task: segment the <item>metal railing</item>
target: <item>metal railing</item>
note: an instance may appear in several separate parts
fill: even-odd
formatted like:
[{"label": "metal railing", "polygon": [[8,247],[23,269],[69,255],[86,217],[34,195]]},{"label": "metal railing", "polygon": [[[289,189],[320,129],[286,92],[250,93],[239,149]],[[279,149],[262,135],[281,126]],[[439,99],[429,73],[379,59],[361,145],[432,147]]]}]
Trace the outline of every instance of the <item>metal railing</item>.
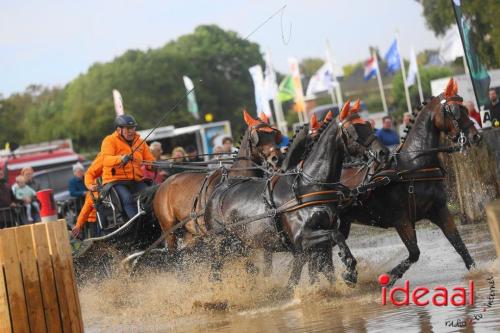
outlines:
[{"label": "metal railing", "polygon": [[28,224],[28,221],[26,209],[23,205],[12,207],[8,207],[0,208],[0,229]]}]

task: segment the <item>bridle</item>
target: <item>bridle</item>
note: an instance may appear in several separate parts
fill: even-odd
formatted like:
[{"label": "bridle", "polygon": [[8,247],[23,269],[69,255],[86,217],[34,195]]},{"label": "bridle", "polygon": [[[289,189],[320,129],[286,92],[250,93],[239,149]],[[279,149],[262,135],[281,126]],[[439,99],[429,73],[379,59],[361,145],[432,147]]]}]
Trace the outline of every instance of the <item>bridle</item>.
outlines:
[{"label": "bridle", "polygon": [[[267,163],[267,157],[263,154],[262,150],[258,148],[259,142],[259,132],[276,133],[274,138],[277,145],[282,141],[282,135],[280,131],[276,128],[269,125],[265,123],[259,123],[250,127],[250,133],[248,137],[248,142],[250,149],[250,156],[253,156],[253,152],[254,146],[257,150],[257,154],[262,163]],[[273,147],[270,149],[270,153],[279,148]]]},{"label": "bridle", "polygon": [[347,116],[344,120],[339,123],[341,130],[342,141],[344,146],[344,150],[347,155],[349,155],[348,143],[347,138],[354,142],[358,145],[363,148],[364,152],[368,157],[370,159],[372,159],[380,163],[382,163],[377,156],[370,147],[373,142],[377,138],[372,132],[366,139],[362,140],[360,137],[354,126],[355,122],[359,124],[364,125],[364,121],[358,121],[362,119],[358,114],[352,113]]},{"label": "bridle", "polygon": [[[475,125],[467,116],[467,122],[462,126],[460,126],[459,122],[462,112],[461,107],[464,99],[457,95],[451,97],[447,97],[442,94],[439,95],[440,101],[440,111],[443,115],[443,119],[446,119],[446,117],[450,117],[454,129],[457,134],[453,137],[448,133],[450,132],[445,125],[444,132],[452,141],[457,141],[462,151],[468,141],[467,140],[466,134],[471,127]],[[450,105],[455,105],[458,106],[454,108]]]}]

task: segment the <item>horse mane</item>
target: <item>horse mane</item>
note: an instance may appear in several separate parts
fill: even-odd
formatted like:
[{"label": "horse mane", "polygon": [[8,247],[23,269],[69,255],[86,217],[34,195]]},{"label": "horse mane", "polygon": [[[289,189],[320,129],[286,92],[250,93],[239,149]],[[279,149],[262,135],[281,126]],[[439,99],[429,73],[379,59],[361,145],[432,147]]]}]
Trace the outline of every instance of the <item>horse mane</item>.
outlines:
[{"label": "horse mane", "polygon": [[405,134],[401,137],[401,144],[403,144],[406,140],[411,129],[417,117],[421,110],[425,109],[424,108],[428,103],[425,101],[423,101],[415,110],[414,109],[410,115],[410,121],[406,126],[404,130]]},{"label": "horse mane", "polygon": [[309,130],[308,124],[305,124],[296,129],[294,134],[292,138],[289,142],[287,146],[287,151],[283,162],[281,168],[282,171],[286,171],[288,169],[292,166],[296,166],[299,161],[301,156],[297,156],[297,152],[301,147],[301,146],[305,144]]},{"label": "horse mane", "polygon": [[301,160],[306,160],[316,143],[319,139],[323,133],[324,131],[334,120],[329,121],[324,121],[318,131],[316,136],[311,140],[308,141],[306,145],[304,152],[302,155]]}]

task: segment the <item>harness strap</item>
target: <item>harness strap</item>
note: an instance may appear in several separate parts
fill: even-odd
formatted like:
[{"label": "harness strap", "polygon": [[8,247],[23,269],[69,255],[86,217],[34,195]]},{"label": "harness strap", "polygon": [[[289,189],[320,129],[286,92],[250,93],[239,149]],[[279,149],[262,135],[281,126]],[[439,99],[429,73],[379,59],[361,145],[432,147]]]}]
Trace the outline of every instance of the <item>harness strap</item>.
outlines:
[{"label": "harness strap", "polygon": [[414,184],[414,179],[411,179],[408,188],[408,211],[410,223],[414,226],[416,222],[417,217],[416,214],[416,208],[417,210],[416,203],[416,198]]}]

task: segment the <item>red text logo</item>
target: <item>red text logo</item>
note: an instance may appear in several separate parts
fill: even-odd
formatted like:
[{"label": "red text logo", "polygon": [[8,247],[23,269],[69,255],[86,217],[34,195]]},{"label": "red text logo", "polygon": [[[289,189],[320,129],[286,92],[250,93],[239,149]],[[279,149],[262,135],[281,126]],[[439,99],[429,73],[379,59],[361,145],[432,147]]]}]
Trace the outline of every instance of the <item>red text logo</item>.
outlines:
[{"label": "red text logo", "polygon": [[[386,274],[383,274],[378,277],[379,282],[382,287],[382,305],[386,305],[388,300],[394,305],[399,306],[406,306],[412,303],[418,306],[426,306],[430,303],[436,306],[446,306],[450,305],[457,306],[474,305],[474,300],[475,296],[474,291],[474,282],[470,279],[468,287],[456,286],[449,288],[439,285],[431,289],[424,286],[418,286],[412,289],[408,280],[405,280],[403,287],[394,287],[389,290],[386,286],[390,281],[390,276]],[[402,296],[402,299],[398,299]]]}]

